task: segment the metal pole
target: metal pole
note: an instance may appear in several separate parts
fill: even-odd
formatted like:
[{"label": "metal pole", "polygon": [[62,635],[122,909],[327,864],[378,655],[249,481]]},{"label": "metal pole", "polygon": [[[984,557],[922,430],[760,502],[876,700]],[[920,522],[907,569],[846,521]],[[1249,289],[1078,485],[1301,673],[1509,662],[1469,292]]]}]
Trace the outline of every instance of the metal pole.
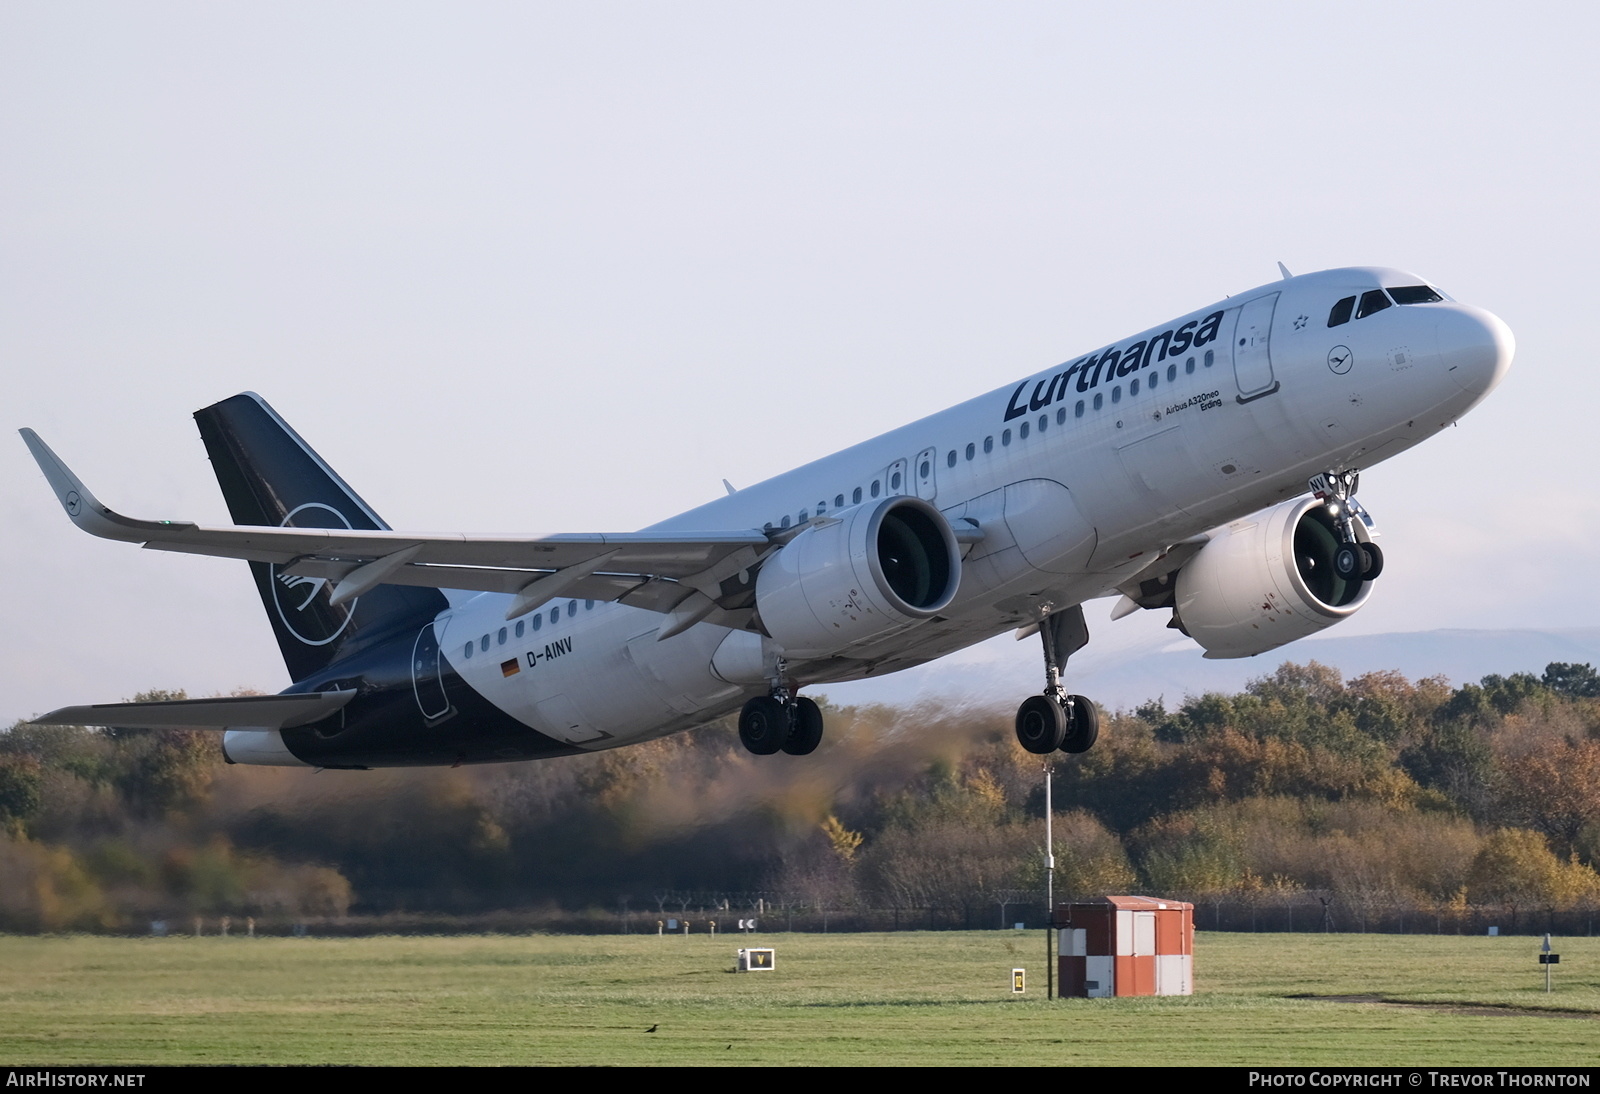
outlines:
[{"label": "metal pole", "polygon": [[1047,758],[1042,764],[1045,782],[1046,832],[1045,864],[1046,868],[1046,944],[1047,1000],[1053,999],[1054,962],[1052,957],[1053,905],[1053,874],[1055,863],[1053,844],[1053,814],[1051,764]]},{"label": "metal pole", "polygon": [[1055,865],[1055,857],[1053,851],[1053,815],[1051,765],[1048,759],[1042,763],[1045,779],[1046,841],[1045,855],[1047,912],[1052,915],[1054,906],[1053,891],[1053,873]]}]

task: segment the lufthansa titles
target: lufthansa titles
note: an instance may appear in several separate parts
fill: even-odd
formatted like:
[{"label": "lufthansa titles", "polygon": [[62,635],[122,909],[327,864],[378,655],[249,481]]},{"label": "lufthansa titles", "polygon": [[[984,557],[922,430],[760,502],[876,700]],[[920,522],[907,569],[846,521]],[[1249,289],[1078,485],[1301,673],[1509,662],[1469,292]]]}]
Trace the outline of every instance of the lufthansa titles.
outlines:
[{"label": "lufthansa titles", "polygon": [[1085,393],[1108,380],[1127,376],[1142,368],[1207,344],[1216,340],[1225,312],[1220,310],[1147,338],[1140,338],[1124,348],[1115,346],[1079,359],[1060,372],[1035,382],[1031,393],[1027,391],[1029,381],[1023,381],[1013,393],[1003,418],[1007,421],[1041,410],[1076,393]]}]

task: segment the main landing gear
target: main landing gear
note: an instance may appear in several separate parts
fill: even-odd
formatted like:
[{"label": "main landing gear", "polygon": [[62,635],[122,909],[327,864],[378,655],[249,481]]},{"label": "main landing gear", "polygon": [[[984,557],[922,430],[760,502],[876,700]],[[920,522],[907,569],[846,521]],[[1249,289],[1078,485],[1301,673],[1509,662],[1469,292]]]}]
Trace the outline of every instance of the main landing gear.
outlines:
[{"label": "main landing gear", "polygon": [[1093,746],[1098,734],[1098,714],[1092,703],[1084,696],[1067,694],[1060,681],[1060,663],[1087,643],[1088,634],[1081,606],[1050,615],[1040,622],[1039,632],[1043,641],[1046,670],[1046,687],[1043,694],[1031,696],[1022,703],[1016,715],[1015,730],[1019,742],[1028,752],[1043,755],[1058,751],[1081,754]]},{"label": "main landing gear", "polygon": [[815,702],[803,696],[791,696],[787,689],[779,688],[771,695],[752,698],[744,706],[739,717],[739,737],[748,751],[758,755],[770,755],[780,751],[792,755],[807,755],[814,751],[822,739],[824,728],[822,712]]},{"label": "main landing gear", "polygon": [[1340,472],[1328,471],[1311,479],[1308,484],[1314,496],[1324,500],[1337,528],[1340,542],[1333,556],[1333,568],[1339,578],[1346,581],[1373,581],[1381,574],[1383,567],[1383,553],[1377,545],[1359,538],[1356,531],[1356,520],[1370,524],[1364,509],[1354,497],[1359,485],[1359,469]]}]

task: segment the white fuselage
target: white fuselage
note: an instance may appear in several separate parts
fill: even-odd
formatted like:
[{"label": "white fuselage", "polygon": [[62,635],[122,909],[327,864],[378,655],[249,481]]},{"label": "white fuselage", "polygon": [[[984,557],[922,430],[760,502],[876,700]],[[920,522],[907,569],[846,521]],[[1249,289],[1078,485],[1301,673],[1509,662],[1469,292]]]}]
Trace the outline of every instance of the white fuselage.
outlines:
[{"label": "white fuselage", "polygon": [[[858,678],[916,665],[1110,592],[1167,546],[1301,493],[1320,471],[1371,467],[1451,424],[1495,386],[1510,360],[1510,332],[1487,312],[1449,301],[1396,306],[1330,327],[1330,307],[1382,286],[1423,285],[1420,278],[1394,270],[1361,267],[1290,278],[1246,292],[682,514],[655,529],[786,528],[889,494],[920,495],[953,522],[968,518],[984,532],[963,558],[959,593],[940,615],[840,657],[787,661],[786,674],[802,686]],[[785,654],[755,634],[702,623],[660,642],[661,614],[611,603],[560,600],[517,622],[506,622],[507,596],[460,593],[434,626],[444,657],[463,680],[509,715],[555,738],[590,748],[611,747],[676,731],[727,713],[768,687],[755,663]]]}]

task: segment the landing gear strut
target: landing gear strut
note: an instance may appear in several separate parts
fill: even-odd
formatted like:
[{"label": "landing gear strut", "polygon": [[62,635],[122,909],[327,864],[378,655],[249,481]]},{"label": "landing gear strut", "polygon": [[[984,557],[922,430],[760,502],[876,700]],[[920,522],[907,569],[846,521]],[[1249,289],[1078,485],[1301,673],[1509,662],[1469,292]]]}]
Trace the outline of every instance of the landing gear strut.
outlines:
[{"label": "landing gear strut", "polygon": [[[824,720],[820,708],[809,698],[794,695],[779,682],[769,695],[752,698],[744,706],[739,717],[739,737],[748,751],[758,755],[771,755],[780,751],[792,755],[808,755],[818,747],[824,732]],[[782,665],[780,661],[778,670],[780,682],[782,678]]]},{"label": "landing gear strut", "polygon": [[1341,472],[1329,471],[1310,479],[1308,484],[1314,496],[1325,501],[1329,515],[1333,517],[1340,541],[1333,558],[1333,567],[1338,577],[1344,580],[1373,581],[1383,570],[1383,554],[1377,545],[1358,537],[1355,524],[1358,519],[1369,526],[1371,522],[1364,509],[1354,496],[1359,486],[1359,470],[1353,469]]},{"label": "landing gear strut", "polygon": [[1047,616],[1039,625],[1045,655],[1046,685],[1043,694],[1031,696],[1022,703],[1016,715],[1015,730],[1019,743],[1029,752],[1042,755],[1058,751],[1081,753],[1093,746],[1098,734],[1098,716],[1093,704],[1084,696],[1067,694],[1060,680],[1060,663],[1087,643],[1088,633],[1080,606]]}]

